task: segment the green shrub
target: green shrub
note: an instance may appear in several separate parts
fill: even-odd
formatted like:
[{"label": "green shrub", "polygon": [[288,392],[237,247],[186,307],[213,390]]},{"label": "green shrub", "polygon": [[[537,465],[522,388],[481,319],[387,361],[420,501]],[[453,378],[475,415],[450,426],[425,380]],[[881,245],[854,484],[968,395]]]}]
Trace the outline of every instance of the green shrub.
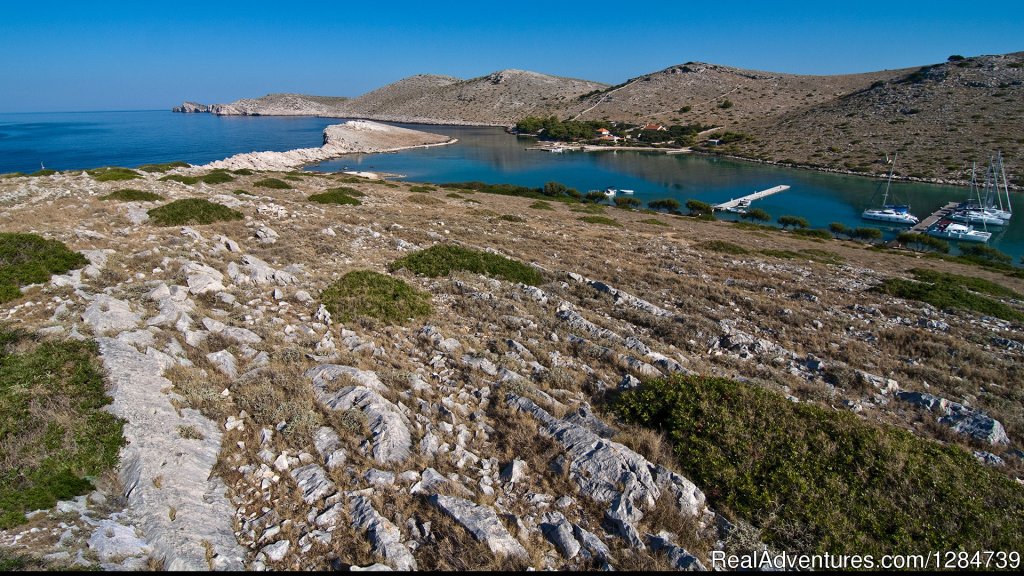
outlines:
[{"label": "green shrub", "polygon": [[273,189],[292,189],[291,185],[281,180],[274,178],[265,178],[255,182],[254,185],[259,187]]},{"label": "green shrub", "polygon": [[857,227],[851,231],[851,236],[855,238],[867,241],[877,240],[882,238],[882,232],[880,229],[871,227]]},{"label": "green shrub", "polygon": [[162,200],[164,197],[156,193],[134,189],[121,189],[113,192],[99,198],[102,200],[135,201],[145,202],[152,201]]},{"label": "green shrub", "polygon": [[203,199],[191,198],[178,200],[148,211],[150,217],[154,224],[162,226],[209,224],[215,222],[222,221],[239,220],[244,218],[243,214],[226,206]]},{"label": "green shrub", "polygon": [[1012,263],[1012,257],[1009,255],[989,246],[982,244],[973,244],[960,247],[961,256],[970,259],[976,259],[985,262],[1008,265]]},{"label": "green shrub", "polygon": [[186,168],[190,167],[190,164],[180,161],[173,161],[175,162],[146,164],[138,166],[138,170],[151,173],[160,173],[168,171],[175,168]]},{"label": "green shrub", "polygon": [[733,106],[733,102],[729,99],[725,99],[717,105],[718,108],[723,109],[727,109],[732,107]]},{"label": "green shrub", "polygon": [[57,170],[47,169],[41,169],[39,170],[27,175],[30,177],[36,177],[49,176],[57,173]]},{"label": "green shrub", "polygon": [[635,198],[629,197],[617,197],[613,200],[616,207],[626,209],[636,209],[640,208],[641,204],[640,200]]},{"label": "green shrub", "polygon": [[1024,490],[1002,472],[981,465],[965,449],[917,437],[906,431],[809,403],[793,403],[777,392],[720,378],[676,376],[666,380],[651,380],[620,396],[612,406],[622,420],[665,432],[684,474],[706,491],[712,507],[728,509],[762,529],[769,543],[797,553],[880,554],[926,553],[930,550],[1018,550],[1024,542]]},{"label": "green shrub", "polygon": [[357,206],[362,204],[359,200],[339,191],[327,191],[322,193],[311,195],[307,198],[310,201],[325,204],[356,205]]},{"label": "green shrub", "polygon": [[806,237],[818,239],[827,239],[829,240],[833,238],[832,234],[828,230],[820,229],[813,229],[799,228],[792,231],[793,234]]},{"label": "green shrub", "polygon": [[[690,215],[695,216],[709,214],[713,214],[713,208],[711,204],[694,199],[687,200],[685,205],[689,211]],[[676,202],[676,209],[678,209],[678,202]]]},{"label": "green shrub", "polygon": [[741,218],[752,221],[756,220],[764,222],[770,221],[771,217],[768,212],[760,208],[752,208],[741,214]]},{"label": "green shrub", "polygon": [[428,316],[431,312],[430,297],[428,293],[414,289],[400,279],[372,271],[360,270],[348,273],[325,289],[321,295],[321,301],[334,318],[343,322],[351,322],[360,318],[370,318],[387,323],[405,323],[408,319]]},{"label": "green shrub", "polygon": [[694,247],[698,249],[709,250],[727,254],[738,255],[749,254],[748,250],[738,245],[726,241],[710,240],[695,244]]},{"label": "green shrub", "polygon": [[4,458],[0,459],[0,529],[7,529],[25,522],[25,512],[51,508],[56,502],[89,492],[93,487],[90,480],[116,465],[122,440],[122,422],[101,409],[112,401],[105,393],[103,370],[98,360],[96,343],[79,341],[33,343],[29,336],[0,326],[0,433],[4,446]]},{"label": "green shrub", "polygon": [[944,253],[949,253],[950,246],[947,241],[924,234],[916,233],[905,231],[898,234],[897,241],[909,247],[915,247],[919,250],[931,249],[937,252]]},{"label": "green shrub", "polygon": [[579,220],[587,223],[594,224],[609,225],[607,226],[621,227],[621,224],[614,219],[603,216],[598,216],[587,216],[579,218]]},{"label": "green shrub", "polygon": [[207,184],[220,184],[234,181],[236,179],[226,171],[220,170],[215,170],[199,178],[201,181]]},{"label": "green shrub", "polygon": [[0,233],[0,303],[16,299],[21,296],[20,287],[48,281],[53,274],[59,274],[87,265],[88,261],[82,254],[69,250],[62,242],[46,239],[34,234],[10,233]]},{"label": "green shrub", "polygon": [[848,227],[844,224],[839,222],[833,222],[829,224],[829,229],[835,236],[842,235],[849,235],[850,231]]},{"label": "green shrub", "polygon": [[520,216],[516,215],[503,215],[498,218],[500,220],[516,223],[525,223],[526,219]]},{"label": "green shrub", "polygon": [[802,217],[787,215],[779,217],[777,221],[785,229],[791,226],[795,228],[805,229],[809,227],[808,221]]},{"label": "green shrub", "polygon": [[365,197],[365,193],[362,192],[354,188],[343,186],[326,189],[324,192],[329,193],[338,193],[347,195],[353,197]]},{"label": "green shrub", "polygon": [[543,279],[539,272],[526,264],[495,254],[465,248],[448,244],[439,244],[430,248],[412,253],[390,264],[391,271],[404,268],[414,273],[432,277],[448,276],[452,271],[463,270],[474,273],[535,286],[541,284]]},{"label": "green shrub", "polygon": [[255,195],[248,191],[243,189],[237,189],[233,191],[233,194],[238,195],[255,196]]},{"label": "green shrub", "polygon": [[193,185],[199,182],[199,177],[182,175],[178,174],[172,174],[174,175],[169,175],[159,178],[160,181],[173,181],[188,185]]},{"label": "green shrub", "polygon": [[1020,299],[1024,297],[1012,290],[986,280],[920,269],[912,269],[915,280],[895,278],[886,279],[881,285],[872,288],[873,291],[901,298],[922,301],[941,309],[953,308],[972,311],[1010,321],[1024,321],[1024,313],[1013,307],[983,295]]},{"label": "green shrub", "polygon": [[544,201],[537,201],[528,206],[532,209],[553,211],[554,209],[552,205],[548,202]]},{"label": "green shrub", "polygon": [[765,255],[782,259],[796,259],[801,256],[796,252],[788,250],[774,249],[766,249],[759,252]]},{"label": "green shrub", "polygon": [[409,188],[409,192],[418,193],[426,193],[436,191],[436,188],[431,186],[421,185],[414,185]]},{"label": "green shrub", "polygon": [[243,176],[253,175],[255,172],[250,169],[244,168],[242,169],[231,170],[232,174]]},{"label": "green shrub", "polygon": [[106,167],[87,171],[98,182],[120,181],[141,178],[142,175],[135,171],[127,168],[117,167]]}]

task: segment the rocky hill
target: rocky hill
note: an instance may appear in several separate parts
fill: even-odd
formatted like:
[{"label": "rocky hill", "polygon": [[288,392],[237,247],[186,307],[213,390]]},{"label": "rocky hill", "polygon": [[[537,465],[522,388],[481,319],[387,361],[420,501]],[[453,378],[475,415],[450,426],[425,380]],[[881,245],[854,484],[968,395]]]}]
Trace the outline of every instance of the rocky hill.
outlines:
[{"label": "rocky hill", "polygon": [[[341,117],[345,115],[342,111],[349,98],[343,97],[315,96],[295,94],[270,94],[256,99],[241,99],[228,104],[212,104],[207,107],[209,112],[218,115],[253,115],[290,116],[316,116]],[[191,111],[202,111],[200,104],[199,108]]]},{"label": "rocky hill", "polygon": [[638,117],[644,120],[671,123],[698,123],[734,129],[756,120],[775,117],[793,110],[813,107],[854,91],[864,89],[876,81],[900,76],[900,71],[888,71],[860,74],[824,76],[795,75],[740,69],[698,62],[689,62],[630,79],[624,83],[583,99],[566,113],[581,119],[606,119],[636,123]]},{"label": "rocky hill", "polygon": [[[20,377],[33,395],[23,414],[0,405],[18,451],[53,449],[67,421],[39,428],[37,442],[21,436],[20,418],[53,419],[68,402],[43,403],[47,378],[74,365],[21,360],[35,347],[85,340],[101,365],[110,412],[123,420],[125,439],[116,473],[96,475],[96,490],[55,504],[22,503],[7,479],[43,459],[0,460],[4,507],[0,552],[5,566],[202,569],[340,569],[370,566],[404,569],[680,569],[710,567],[713,552],[847,550],[854,546],[921,548],[968,537],[980,549],[1019,549],[1024,538],[1021,445],[1024,411],[1016,385],[1024,371],[1024,281],[992,270],[839,240],[824,241],[721,222],[337,175],[182,168],[169,173],[116,170],[0,178],[0,381]],[[31,241],[10,232],[42,235],[85,255],[59,275],[33,273],[27,287],[9,289]],[[219,211],[187,212],[172,200],[220,203]],[[670,376],[692,391],[682,395],[657,383]],[[936,306],[915,299],[932,292],[949,300]],[[886,293],[910,283],[907,298]],[[47,265],[58,257],[42,243]]]},{"label": "rocky hill", "polygon": [[1012,54],[975,57],[923,67],[874,81],[870,84],[811,105],[800,106],[768,118],[748,118],[738,129],[751,135],[752,139],[735,144],[732,149],[744,156],[809,166],[846,169],[854,172],[883,173],[888,169],[881,160],[885,154],[900,153],[900,175],[964,182],[968,180],[972,161],[986,168],[991,152],[1002,150],[1008,173],[1016,176],[1016,186],[1024,186],[1024,138],[1020,129],[1024,124],[1024,51]]}]

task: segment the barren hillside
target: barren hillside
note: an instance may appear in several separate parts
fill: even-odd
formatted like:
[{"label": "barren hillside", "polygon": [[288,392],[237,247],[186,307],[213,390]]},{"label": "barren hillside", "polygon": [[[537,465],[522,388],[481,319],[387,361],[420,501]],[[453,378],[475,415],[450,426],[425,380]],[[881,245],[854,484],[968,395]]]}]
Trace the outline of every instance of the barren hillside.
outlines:
[{"label": "barren hillside", "polygon": [[837,167],[859,172],[885,172],[886,166],[877,160],[900,151],[900,171],[903,175],[964,181],[969,178],[971,161],[986,166],[989,154],[997,150],[1003,152],[1008,173],[1016,177],[1018,187],[1024,183],[1024,51],[1012,54],[969,58],[901,72],[898,76],[882,79],[863,88],[819,103],[790,110],[777,117],[750,120],[739,129],[754,136],[753,140],[736,144],[733,148],[741,154],[758,158],[821,167]]},{"label": "barren hillside", "polygon": [[339,112],[349,99],[345,97],[317,96],[294,94],[270,94],[256,99],[241,99],[228,104],[214,104],[209,106],[209,112],[218,115],[260,115],[283,116],[342,116]]},{"label": "barren hillside", "polygon": [[[1019,550],[1024,539],[1021,445],[1024,418],[1018,386],[1024,371],[1024,281],[995,271],[842,240],[825,241],[722,222],[327,174],[181,169],[165,174],[119,169],[0,179],[0,370],[6,445],[27,455],[2,459],[0,554],[6,566],[201,569],[337,569],[378,564],[396,569],[679,569],[711,567],[712,552],[788,551],[930,550],[952,540],[982,549]],[[61,447],[69,409],[59,386],[50,404],[44,384],[70,366],[80,376],[90,362],[125,432],[116,471],[43,505],[6,480],[46,461],[37,452]],[[57,260],[55,247],[10,232],[34,233],[79,252],[59,274],[35,274]],[[96,358],[46,363],[47,351],[74,345]],[[928,294],[951,298],[946,305],[921,302]],[[885,291],[909,285],[907,299]]]},{"label": "barren hillside", "polygon": [[740,69],[698,62],[690,62],[628,80],[625,84],[586,98],[568,110],[569,115],[580,115],[579,119],[606,119],[630,122],[651,121],[678,123],[696,122],[733,129],[759,119],[780,115],[789,111],[819,105],[851,92],[865,88],[874,82],[899,76],[901,71],[887,71],[850,75],[816,76],[786,74]]}]

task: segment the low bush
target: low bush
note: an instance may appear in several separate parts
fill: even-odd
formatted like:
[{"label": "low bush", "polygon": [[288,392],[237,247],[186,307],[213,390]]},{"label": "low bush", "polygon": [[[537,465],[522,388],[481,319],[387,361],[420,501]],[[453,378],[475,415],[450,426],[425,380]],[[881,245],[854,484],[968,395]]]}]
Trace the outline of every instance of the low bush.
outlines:
[{"label": "low bush", "polygon": [[190,164],[180,161],[173,161],[175,162],[143,164],[136,169],[146,172],[153,173],[160,173],[168,171],[175,168],[186,168],[190,167]]},{"label": "low bush", "polygon": [[21,295],[20,288],[24,286],[48,281],[53,274],[59,274],[87,265],[88,261],[82,254],[69,250],[61,241],[49,240],[34,234],[10,233],[0,233],[0,303],[16,299]]},{"label": "low bush", "polygon": [[749,254],[748,250],[736,244],[725,241],[711,240],[698,243],[694,245],[694,248],[704,250],[709,250],[722,253],[734,255],[738,255]]},{"label": "low bush", "polygon": [[174,181],[189,185],[193,185],[199,182],[203,182],[207,184],[218,184],[230,182],[236,179],[224,170],[214,170],[207,174],[200,176],[190,176],[175,174],[162,177],[158,180],[165,181]]},{"label": "low bush", "polygon": [[154,224],[161,226],[209,224],[220,221],[240,220],[244,218],[243,214],[226,206],[203,199],[192,198],[178,200],[148,211],[149,216]]},{"label": "low bush", "polygon": [[387,323],[404,323],[410,319],[428,316],[432,312],[429,293],[416,290],[400,279],[372,271],[360,270],[348,273],[325,289],[321,295],[321,301],[334,318],[343,322],[351,322],[361,318],[368,318]]},{"label": "low bush", "polygon": [[525,223],[526,219],[520,216],[516,215],[503,215],[498,218],[500,220],[516,223]]},{"label": "low bush", "polygon": [[57,170],[47,169],[41,169],[32,173],[28,174],[29,177],[36,177],[49,176],[57,173]]},{"label": "low bush", "polygon": [[142,178],[142,175],[135,171],[127,168],[117,167],[106,167],[87,171],[95,180],[100,182],[119,181]]},{"label": "low bush", "polygon": [[291,185],[279,179],[273,178],[266,178],[254,182],[254,185],[259,187],[273,189],[292,189]]},{"label": "low bush", "polygon": [[245,168],[241,169],[231,170],[231,173],[242,176],[246,176],[256,174],[253,170]]},{"label": "low bush", "polygon": [[598,216],[587,216],[579,218],[579,220],[587,223],[604,225],[616,227],[621,227],[621,224],[615,220],[611,218],[603,216]]},{"label": "low bush", "polygon": [[825,240],[829,240],[833,238],[832,234],[828,230],[820,229],[798,228],[791,231],[793,234],[806,237]]},{"label": "low bush", "polygon": [[886,279],[882,284],[870,290],[900,298],[925,302],[941,309],[951,308],[972,311],[1010,321],[1024,321],[1024,312],[982,294],[1020,299],[1023,297],[1014,291],[989,281],[980,279],[919,269],[914,269],[910,272],[915,276],[915,280],[896,278]]},{"label": "low bush", "polygon": [[446,276],[455,271],[462,270],[487,276],[537,286],[544,280],[539,272],[526,264],[495,254],[465,248],[449,244],[439,244],[430,248],[415,252],[393,262],[389,267],[393,270],[404,268],[414,273],[432,277]]},{"label": "low bush", "polygon": [[532,209],[553,211],[554,209],[552,205],[548,202],[544,201],[537,201],[528,206]]},{"label": "low bush", "polygon": [[1002,472],[979,464],[965,449],[916,437],[909,432],[808,403],[793,403],[777,392],[720,378],[678,376],[663,380],[653,380],[621,395],[612,406],[624,421],[664,432],[685,475],[706,491],[711,506],[732,511],[761,529],[769,543],[794,552],[846,554],[918,554],[933,550],[1018,550],[1024,540],[1024,490]]},{"label": "low bush", "polygon": [[658,226],[667,226],[669,225],[665,222],[654,218],[645,219],[640,221],[641,223]]},{"label": "low bush", "polygon": [[25,522],[25,512],[51,508],[58,502],[93,490],[90,480],[115,466],[123,439],[121,421],[102,409],[111,401],[105,391],[102,368],[97,358],[97,348],[94,342],[75,341],[35,343],[25,334],[0,326],[0,436],[3,440],[4,457],[0,459],[0,529],[7,529]]},{"label": "low bush", "polygon": [[409,188],[409,192],[418,193],[426,193],[436,191],[436,188],[431,186],[421,185],[414,185]]},{"label": "low bush", "polygon": [[311,201],[324,204],[355,205],[361,205],[361,202],[357,199],[343,192],[337,191],[326,191],[322,193],[311,195],[307,199]]},{"label": "low bush", "polygon": [[641,207],[641,203],[639,199],[628,197],[616,197],[614,200],[614,205],[619,208],[628,209],[637,209]]},{"label": "low bush", "polygon": [[134,189],[121,189],[113,192],[99,198],[102,200],[131,201],[136,201],[145,202],[162,200],[164,197],[159,194],[151,192]]}]

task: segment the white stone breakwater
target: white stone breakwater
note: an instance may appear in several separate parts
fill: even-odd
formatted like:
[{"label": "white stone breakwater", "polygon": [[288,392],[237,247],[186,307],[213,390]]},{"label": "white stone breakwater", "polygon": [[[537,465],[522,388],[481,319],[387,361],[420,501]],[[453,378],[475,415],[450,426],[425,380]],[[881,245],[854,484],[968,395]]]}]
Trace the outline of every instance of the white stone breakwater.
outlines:
[{"label": "white stone breakwater", "polygon": [[205,169],[247,169],[265,171],[287,171],[309,164],[321,162],[347,154],[358,153],[380,153],[415,148],[453,144],[458,140],[447,136],[362,120],[353,120],[329,126],[323,131],[324,145],[318,148],[302,148],[281,152],[265,151],[239,154],[199,167]]}]

